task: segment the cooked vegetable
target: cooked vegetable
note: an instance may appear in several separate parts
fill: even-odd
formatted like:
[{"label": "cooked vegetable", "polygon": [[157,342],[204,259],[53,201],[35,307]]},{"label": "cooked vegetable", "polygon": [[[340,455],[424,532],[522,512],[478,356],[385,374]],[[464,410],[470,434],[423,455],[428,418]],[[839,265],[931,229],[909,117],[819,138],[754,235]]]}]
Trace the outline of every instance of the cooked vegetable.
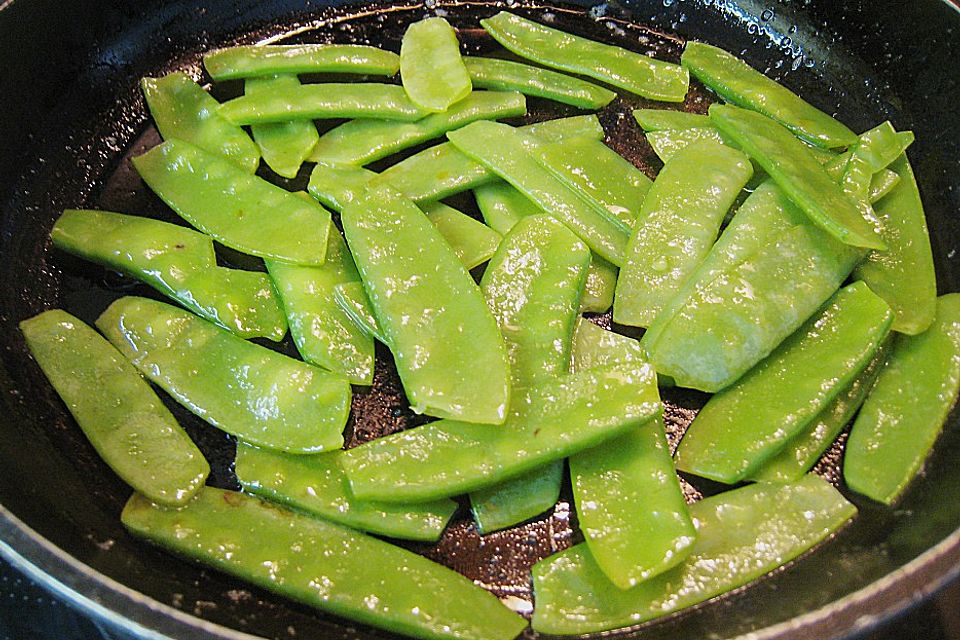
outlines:
[{"label": "cooked vegetable", "polygon": [[682,130],[694,128],[707,128],[712,127],[709,116],[702,114],[696,114],[687,112],[662,109],[636,109],[632,113],[637,122],[645,132],[665,130]]},{"label": "cooked vegetable", "polygon": [[365,333],[385,344],[386,342],[367,295],[361,282],[347,282],[336,285],[333,292],[336,303]]},{"label": "cooked vegetable", "polygon": [[402,39],[400,55],[400,71],[403,87],[413,103],[428,111],[435,112],[444,112],[452,105],[468,96],[472,90],[471,78],[461,57],[457,33],[443,17],[431,17],[412,24],[405,31]]},{"label": "cooked vegetable", "polygon": [[493,58],[473,57],[465,57],[464,62],[469,73],[474,87],[485,89],[508,91],[518,91],[524,94],[548,99],[585,109],[599,109],[610,103],[617,96],[614,92],[586,81],[553,71],[512,61]]},{"label": "cooked vegetable", "polygon": [[661,161],[666,163],[681,150],[694,143],[703,140],[713,141],[717,143],[727,143],[727,139],[713,126],[695,127],[683,129],[667,129],[652,131],[646,134],[646,138]]},{"label": "cooked vegetable", "polygon": [[416,121],[428,114],[425,110],[411,101],[402,87],[388,84],[364,83],[321,83],[275,88],[268,93],[248,94],[226,102],[220,106],[219,113],[233,124],[243,125],[286,122],[292,120],[332,119],[341,118],[375,118],[400,121]]},{"label": "cooked vegetable", "polygon": [[423,204],[423,211],[450,246],[465,268],[469,270],[487,261],[494,255],[501,240],[501,235],[484,224],[449,206],[439,202]]},{"label": "cooked vegetable", "polygon": [[214,80],[223,80],[280,74],[323,73],[347,73],[392,76],[399,70],[399,58],[397,54],[370,46],[333,44],[307,44],[303,45],[259,45],[231,47],[217,50],[203,56],[204,67]]},{"label": "cooked vegetable", "polygon": [[[319,139],[316,127],[311,121],[290,119],[274,123],[252,125],[251,132],[254,140],[258,146],[265,162],[278,175],[290,179],[296,176],[303,162],[309,155]],[[253,96],[271,95],[276,91],[282,92],[293,87],[299,87],[300,83],[295,75],[275,75],[248,79],[244,84],[246,94]]]}]

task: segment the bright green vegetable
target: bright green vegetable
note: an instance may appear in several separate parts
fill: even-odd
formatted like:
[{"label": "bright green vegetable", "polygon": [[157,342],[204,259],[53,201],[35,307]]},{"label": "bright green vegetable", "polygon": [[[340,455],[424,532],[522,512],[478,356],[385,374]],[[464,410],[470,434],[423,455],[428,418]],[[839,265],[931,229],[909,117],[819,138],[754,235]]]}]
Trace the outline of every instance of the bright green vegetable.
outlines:
[{"label": "bright green vegetable", "polygon": [[876,203],[883,197],[889,194],[900,183],[900,176],[895,172],[888,169],[884,169],[874,174],[870,187],[869,197],[870,203]]},{"label": "bright green vegetable", "polygon": [[339,307],[367,334],[385,344],[386,342],[369,300],[361,282],[347,282],[336,285],[333,291],[334,299]]},{"label": "bright green vegetable", "polygon": [[328,163],[322,161],[317,163],[311,174],[307,189],[308,193],[325,205],[335,211],[340,212],[371,184],[372,180],[379,175],[374,172],[358,166],[335,163]]},{"label": "bright green vegetable", "polygon": [[921,468],[957,398],[960,387],[960,294],[948,294],[937,299],[936,317],[933,323],[924,333],[913,336],[899,336],[891,354],[869,394],[851,431],[846,447],[843,472],[849,488],[875,500],[888,504],[894,502]]},{"label": "bright green vegetable", "polygon": [[460,53],[460,48],[456,33],[443,17],[430,17],[411,24],[403,35],[400,54],[400,71],[403,87],[413,103],[430,112],[442,112],[471,93],[472,89],[471,79]]},{"label": "bright green vegetable", "polygon": [[[303,162],[309,155],[319,139],[316,127],[311,121],[291,119],[269,124],[256,124],[251,127],[251,132],[267,165],[278,175],[290,179],[295,178]],[[295,75],[276,75],[247,79],[244,85],[246,94],[256,96],[268,96],[276,92],[282,92],[289,88],[302,86]]]},{"label": "bright green vegetable", "polygon": [[547,465],[497,485],[476,491],[470,494],[471,508],[479,534],[484,535],[511,527],[551,509],[558,502],[563,476],[564,466],[562,461],[556,461]]},{"label": "bright green vegetable", "polygon": [[74,255],[122,272],[144,282],[194,312],[242,337],[266,337],[275,341],[281,340],[286,333],[287,325],[279,299],[268,277],[262,273],[229,269],[217,266],[212,239],[188,228],[142,217],[90,210],[66,210],[52,228],[51,237],[55,246]]},{"label": "bright green vegetable", "polygon": [[399,70],[399,55],[370,46],[327,44],[307,44],[303,45],[260,45],[231,47],[214,51],[205,55],[203,59],[204,67],[214,80],[223,80],[280,74],[333,73],[347,73],[392,76]]},{"label": "bright green vegetable", "polygon": [[494,58],[466,57],[464,62],[469,73],[474,87],[493,90],[518,91],[527,95],[539,97],[567,104],[584,109],[599,109],[610,103],[616,96],[615,92],[586,81],[553,71],[516,62]]},{"label": "bright green vegetable", "polygon": [[861,200],[867,201],[873,175],[885,168],[905,152],[915,139],[912,132],[896,132],[889,120],[862,134],[856,144],[844,156],[848,157],[843,171],[842,184],[844,191]]},{"label": "bright green vegetable", "polygon": [[794,559],[837,530],[857,512],[832,486],[815,476],[808,476],[794,484],[755,484],[707,498],[691,506],[690,512],[697,524],[698,536],[691,553],[680,565],[629,590],[622,590],[610,583],[588,553],[585,545],[579,545],[544,560],[534,566],[533,573],[536,602],[532,624],[537,632],[552,635],[578,635],[633,625],[689,607],[741,586]]},{"label": "bright green vegetable", "polygon": [[511,640],[525,627],[527,622],[503,606],[498,599],[455,572],[414,553],[342,526],[280,508],[243,494],[206,487],[182,510],[162,509],[136,493],[126,504],[121,517],[124,525],[132,533],[169,550],[312,607],[387,630],[426,639]]},{"label": "bright green vegetable", "polygon": [[501,239],[501,235],[482,223],[451,207],[439,202],[426,204],[421,208],[453,250],[463,265],[469,270],[489,260],[496,251]]},{"label": "bright green vegetable", "polygon": [[219,103],[191,78],[182,72],[175,72],[161,78],[142,78],[141,87],[157,127],[164,139],[176,138],[189,142],[211,153],[225,158],[247,173],[256,171],[260,156],[257,146],[243,130],[218,114]]},{"label": "bright green vegetable", "polygon": [[318,204],[306,201],[258,177],[244,173],[232,164],[182,141],[171,139],[133,160],[134,166],[150,188],[184,219],[219,242],[244,253],[299,264],[320,264],[324,261],[331,214]]},{"label": "bright green vegetable", "polygon": [[727,141],[715,127],[693,127],[685,129],[666,129],[648,132],[645,136],[660,160],[666,163],[681,150],[694,143],[703,140],[709,140],[726,145]]},{"label": "bright green vegetable", "polygon": [[618,271],[617,267],[593,253],[584,288],[583,296],[581,300],[581,311],[601,313],[605,312],[613,305]]},{"label": "bright green vegetable", "polygon": [[116,301],[97,319],[97,327],[144,375],[167,392],[186,408],[214,426],[252,444],[297,453],[313,453],[340,447],[343,441],[341,433],[346,422],[350,406],[350,387],[345,379],[237,337],[196,316],[166,304],[142,298],[126,297]]},{"label": "bright green vegetable", "polygon": [[571,363],[571,371],[575,372],[588,370],[592,368],[608,366],[619,363],[633,365],[641,365],[647,363],[647,359],[639,342],[632,338],[602,328],[582,317],[578,322],[573,345]]},{"label": "bright green vegetable", "polygon": [[708,128],[712,126],[708,116],[704,114],[697,114],[680,111],[661,109],[635,109],[632,113],[637,122],[645,132],[665,130],[682,130],[694,128]]},{"label": "bright green vegetable", "polygon": [[149,386],[119,352],[87,325],[62,310],[50,310],[18,324],[30,351],[90,442],[110,468],[130,486],[157,502],[172,506],[185,504],[202,486],[209,472],[209,466],[198,449]]},{"label": "bright green vegetable", "polygon": [[684,68],[618,47],[604,44],[560,31],[503,11],[480,22],[485,30],[507,49],[520,56],[549,67],[588,76],[650,99],[672,102],[682,102],[687,92],[690,74]]}]

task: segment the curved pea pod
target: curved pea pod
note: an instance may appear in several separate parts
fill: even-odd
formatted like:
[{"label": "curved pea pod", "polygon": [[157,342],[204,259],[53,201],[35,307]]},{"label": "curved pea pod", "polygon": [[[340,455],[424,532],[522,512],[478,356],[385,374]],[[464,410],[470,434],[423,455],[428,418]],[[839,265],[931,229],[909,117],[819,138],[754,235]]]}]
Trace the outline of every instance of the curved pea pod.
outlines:
[{"label": "curved pea pod", "polygon": [[618,47],[601,43],[560,31],[506,12],[501,12],[480,22],[486,31],[503,46],[517,55],[548,67],[588,76],[646,98],[670,102],[682,102],[688,90],[689,73],[678,65],[661,61]]},{"label": "curved pea pod", "polygon": [[664,129],[650,132],[645,135],[647,140],[660,160],[665,163],[680,151],[693,143],[703,140],[707,140],[726,145],[726,140],[720,132],[713,126],[695,127],[683,129]]},{"label": "curved pea pod", "polygon": [[512,61],[493,58],[475,57],[465,57],[463,60],[470,75],[474,87],[485,89],[518,91],[526,95],[543,98],[585,109],[599,109],[610,103],[616,96],[615,92],[583,80],[553,71]]},{"label": "curved pea pod", "polygon": [[91,328],[62,310],[50,310],[20,323],[19,327],[34,358],[104,462],[127,484],[156,502],[173,506],[184,504],[202,487],[209,472],[209,466],[198,449],[149,386],[119,352]]},{"label": "curved pea pod", "polygon": [[133,160],[134,166],[149,187],[186,221],[224,245],[248,254],[299,264],[323,264],[330,223],[330,213],[318,204],[307,201],[258,177],[244,173],[233,165],[186,142],[171,139]]},{"label": "curved pea pod", "polygon": [[191,78],[182,72],[175,72],[161,78],[142,78],[141,87],[157,127],[164,139],[176,138],[189,142],[211,153],[223,157],[248,174],[256,171],[260,157],[259,149],[241,128],[218,114],[220,104]]},{"label": "curved pea pod", "polygon": [[885,504],[893,504],[921,468],[957,399],[960,382],[960,294],[948,294],[937,299],[936,316],[931,326],[923,334],[897,337],[894,347],[869,394],[853,426],[846,446],[843,473],[848,486],[855,491]]},{"label": "curved pea pod", "polygon": [[645,132],[665,130],[682,130],[694,128],[710,128],[712,125],[707,115],[664,109],[636,109],[631,112],[637,122]]},{"label": "curved pea pod", "polygon": [[427,503],[411,504],[365,502],[355,499],[349,489],[349,483],[339,465],[340,451],[309,455],[293,455],[258,448],[241,442],[237,446],[235,468],[238,479],[244,491],[307,513],[360,530],[401,539],[428,541],[437,541],[457,507],[456,502],[445,499]]},{"label": "curved pea pod", "polygon": [[[873,174],[866,199],[872,204],[877,202],[891,190],[899,181],[899,175],[891,170],[884,168]],[[829,161],[822,166],[832,178],[839,182],[843,181],[845,170],[852,155],[850,151],[837,155]]]},{"label": "curved pea pod", "polygon": [[559,499],[563,477],[564,465],[562,461],[556,461],[541,468],[494,486],[470,493],[471,509],[479,534],[484,535],[511,527],[546,511],[555,505]]},{"label": "curved pea pod", "polygon": [[400,56],[400,72],[403,88],[415,104],[430,112],[443,112],[453,104],[465,98],[472,90],[471,78],[461,57],[457,33],[443,17],[431,17],[411,24],[406,30],[402,38]]},{"label": "curved pea pod", "polygon": [[310,175],[307,190],[309,194],[324,205],[335,211],[340,212],[372,183],[379,174],[358,166],[336,163],[321,162],[317,163]]},{"label": "curved pea pod", "polygon": [[796,135],[816,145],[827,148],[845,147],[853,144],[858,140],[856,134],[841,123],[808,103],[785,87],[765,76],[734,56],[716,47],[704,43],[689,41],[686,46],[680,62],[694,76],[723,98],[727,102],[759,112],[779,122]]},{"label": "curved pea pod", "polygon": [[382,438],[349,450],[343,455],[342,463],[356,497],[386,501],[421,501],[460,494],[496,484],[603,442],[638,427],[661,413],[654,372],[649,365],[593,369],[542,383],[522,396],[513,406],[524,407],[523,415],[513,413],[504,425],[497,427],[446,420],[431,423]]},{"label": "curved pea pod", "polygon": [[627,246],[625,260],[619,273],[614,304],[614,320],[618,323],[635,326],[649,326],[677,293],[709,251],[715,240],[724,217],[753,173],[752,165],[745,155],[725,145],[710,141],[700,141],[684,149],[667,162],[647,194],[640,209],[639,220]]},{"label": "curved pea pod", "polygon": [[[284,120],[268,124],[257,124],[251,127],[252,136],[259,148],[265,163],[278,175],[290,179],[295,178],[303,162],[307,158],[319,139],[319,135],[313,122],[289,118]],[[247,96],[267,96],[277,92],[283,93],[294,87],[301,87],[300,80],[294,75],[276,75],[257,78],[249,78],[244,85]]]},{"label": "curved pea pod", "polygon": [[829,536],[855,515],[856,509],[833,487],[815,476],[808,476],[793,484],[754,484],[707,498],[690,506],[691,515],[697,524],[698,536],[690,554],[681,564],[628,590],[620,590],[608,580],[582,544],[540,561],[533,568],[534,590],[537,602],[532,623],[534,630],[548,635],[578,635],[633,625],[681,610],[742,586],[799,556]]},{"label": "curved pea pod", "polygon": [[734,384],[713,396],[695,418],[682,439],[676,454],[677,469],[729,484],[741,480],[782,449],[828,406],[860,373],[870,361],[889,331],[892,315],[888,306],[861,281],[839,291],[822,311],[809,320],[769,356]]},{"label": "curved pea pod", "polygon": [[604,313],[613,305],[618,272],[618,268],[594,253],[588,271],[583,293],[580,310],[584,312]]},{"label": "curved pea pod", "polygon": [[204,67],[215,81],[280,74],[345,73],[392,76],[399,70],[399,58],[397,54],[370,46],[333,44],[307,44],[303,45],[260,45],[229,47],[205,54],[203,58]]},{"label": "curved pea pod", "polygon": [[317,609],[387,630],[429,640],[511,640],[525,628],[527,622],[502,605],[497,598],[457,573],[412,552],[340,525],[281,508],[244,494],[206,487],[189,503],[179,510],[162,509],[136,493],[127,503],[120,518],[130,532],[172,552]]},{"label": "curved pea pod", "polygon": [[237,337],[196,316],[166,304],[142,298],[126,297],[115,301],[97,320],[97,327],[145,376],[166,391],[183,406],[212,425],[251,444],[296,453],[314,453],[340,447],[350,405],[350,386],[345,379]]},{"label": "curved pea pod", "polygon": [[474,422],[499,424],[505,420],[509,398],[509,372],[503,340],[477,286],[446,241],[414,203],[387,186],[368,190],[346,206],[341,216],[346,237],[386,343],[393,353],[408,398],[416,412]]},{"label": "curved pea pod", "polygon": [[385,344],[386,342],[369,300],[361,282],[347,282],[336,285],[333,291],[335,301],[340,307],[353,321],[359,327],[367,334]]},{"label": "curved pea pod", "polygon": [[469,270],[489,260],[496,251],[501,239],[501,235],[489,227],[465,214],[440,202],[425,204],[422,208],[427,217],[448,243],[463,265]]},{"label": "curved pea pod", "polygon": [[642,365],[648,362],[640,343],[634,339],[602,328],[582,316],[577,323],[571,355],[570,369],[574,372],[586,371],[592,368],[616,365]]},{"label": "curved pea pod", "polygon": [[897,132],[889,121],[887,121],[862,134],[857,142],[845,155],[847,159],[841,180],[844,191],[861,200],[867,201],[871,182],[874,175],[888,166],[904,153],[914,140],[913,132]]}]

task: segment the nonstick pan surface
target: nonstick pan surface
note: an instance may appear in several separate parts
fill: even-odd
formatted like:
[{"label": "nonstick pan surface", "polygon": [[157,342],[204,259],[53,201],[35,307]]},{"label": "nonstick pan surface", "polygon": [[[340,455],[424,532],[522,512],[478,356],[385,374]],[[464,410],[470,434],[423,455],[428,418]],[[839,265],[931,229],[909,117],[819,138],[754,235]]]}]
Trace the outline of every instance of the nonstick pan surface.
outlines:
[{"label": "nonstick pan surface", "polygon": [[[127,294],[156,296],[146,287],[53,250],[47,236],[55,218],[67,207],[100,208],[176,220],[134,173],[128,160],[158,142],[138,89],[139,78],[182,68],[201,79],[200,54],[218,46],[289,36],[289,41],[373,43],[396,51],[407,23],[438,12],[456,25],[471,54],[496,50],[476,22],[505,6],[489,3],[403,5],[302,2],[61,2],[20,0],[0,4],[0,96],[0,203],[3,213],[0,240],[0,392],[0,553],[94,617],[142,635],[193,638],[262,636],[276,638],[388,638],[389,633],[336,619],[171,556],[131,538],[120,526],[119,513],[130,491],[100,461],[26,351],[16,323],[47,308],[63,307],[90,323],[114,299]],[[918,138],[910,153],[926,203],[941,293],[960,290],[957,249],[960,244],[960,73],[955,65],[960,50],[960,12],[942,1],[837,3],[827,0],[769,3],[727,0],[662,0],[598,5],[511,5],[512,10],[576,32],[676,61],[686,38],[705,40],[738,54],[859,131],[888,118],[900,129],[914,129]],[[679,615],[612,635],[645,638],[725,638],[756,631],[758,637],[823,638],[848,636],[899,611],[956,576],[960,564],[960,433],[954,414],[924,473],[895,509],[881,508],[847,492],[861,509],[854,522],[809,555],[753,585]],[[458,570],[522,610],[530,608],[529,567],[536,561],[581,539],[568,486],[554,510],[517,528],[480,538],[463,507],[438,545],[405,545]],[[373,389],[356,389],[348,445],[423,422],[408,410],[388,352],[381,348]],[[657,105],[623,97],[600,114],[611,145],[653,177],[660,165],[629,116],[630,108]],[[171,409],[212,462],[211,484],[236,489],[233,440],[170,403]],[[707,396],[691,392],[665,394],[671,443],[675,443]],[[517,123],[575,113],[543,101],[530,100],[531,114]],[[838,484],[841,442],[827,454],[816,471]],[[684,108],[704,112],[712,98],[696,82]],[[219,252],[222,264],[260,270],[260,263],[226,250]],[[684,486],[692,501],[721,487],[691,478]],[[287,182],[263,172],[293,190],[305,186],[307,172]],[[240,92],[237,83],[214,87],[220,99]],[[475,214],[469,198],[453,204]],[[294,354],[289,341],[277,348]],[[594,320],[609,327],[608,315]]]}]

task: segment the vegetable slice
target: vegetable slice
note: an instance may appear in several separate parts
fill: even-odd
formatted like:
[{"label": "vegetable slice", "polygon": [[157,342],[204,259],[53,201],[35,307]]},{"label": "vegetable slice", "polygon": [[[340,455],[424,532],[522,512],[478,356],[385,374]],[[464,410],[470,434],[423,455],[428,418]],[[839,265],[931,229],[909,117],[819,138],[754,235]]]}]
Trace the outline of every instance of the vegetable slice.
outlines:
[{"label": "vegetable slice", "polygon": [[399,69],[399,58],[397,54],[370,46],[330,44],[307,44],[303,45],[260,45],[229,47],[205,54],[203,58],[204,67],[214,80],[223,80],[280,74],[323,73],[348,73],[393,76]]},{"label": "vegetable slice", "polygon": [[[271,124],[258,124],[251,127],[251,132],[267,165],[278,175],[290,179],[295,178],[303,162],[307,158],[319,139],[315,124],[309,121],[291,119]],[[246,95],[269,95],[276,91],[282,91],[288,88],[301,86],[295,75],[276,75],[249,79],[244,84]]]},{"label": "vegetable slice", "polygon": [[610,103],[616,96],[615,92],[583,80],[549,70],[512,61],[493,58],[475,57],[465,57],[463,60],[470,75],[474,87],[495,90],[518,91],[526,95],[544,98],[586,109],[599,109]]},{"label": "vegetable slice", "polygon": [[501,240],[501,235],[482,223],[459,211],[442,203],[436,202],[423,205],[423,211],[451,247],[464,267],[469,270],[487,261],[494,255]]},{"label": "vegetable slice", "polygon": [[411,24],[405,31],[402,39],[400,55],[400,71],[403,87],[413,103],[428,111],[444,112],[453,104],[468,96],[472,89],[471,78],[462,59],[456,33],[443,17],[432,17]]},{"label": "vegetable slice", "polygon": [[665,109],[636,109],[632,113],[637,122],[645,132],[664,130],[682,130],[696,128],[712,127],[709,116],[705,115]]}]

